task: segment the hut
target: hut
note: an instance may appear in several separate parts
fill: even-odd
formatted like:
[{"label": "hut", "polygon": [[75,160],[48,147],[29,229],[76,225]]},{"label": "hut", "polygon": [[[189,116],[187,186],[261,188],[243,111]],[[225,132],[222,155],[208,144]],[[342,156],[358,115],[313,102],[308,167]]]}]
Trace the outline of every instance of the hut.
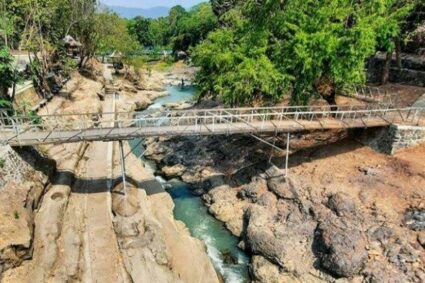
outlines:
[{"label": "hut", "polygon": [[82,44],[74,39],[72,36],[68,35],[67,34],[63,40],[65,48],[66,48],[68,56],[75,57],[79,55]]},{"label": "hut", "polygon": [[113,66],[117,72],[122,69],[123,69],[124,65],[123,64],[123,57],[122,53],[118,51],[114,51],[110,56],[110,58],[112,62]]}]

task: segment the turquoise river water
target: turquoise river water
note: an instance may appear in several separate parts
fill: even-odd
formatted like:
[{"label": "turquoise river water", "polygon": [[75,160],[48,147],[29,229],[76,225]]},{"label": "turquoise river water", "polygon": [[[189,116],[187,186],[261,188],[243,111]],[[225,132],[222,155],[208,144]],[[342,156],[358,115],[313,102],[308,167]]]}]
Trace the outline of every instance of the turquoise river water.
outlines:
[{"label": "turquoise river water", "polygon": [[[228,231],[221,222],[217,220],[209,214],[207,209],[200,198],[191,193],[188,185],[180,181],[175,180],[165,181],[161,177],[157,177],[158,181],[162,183],[173,198],[175,204],[174,213],[175,218],[185,223],[193,236],[203,241],[207,247],[208,254],[212,261],[216,270],[221,274],[226,283],[243,283],[249,281],[248,268],[249,258],[242,250],[237,247],[239,240]],[[169,95],[157,99],[147,110],[157,109],[166,104],[183,102],[193,100],[196,93],[196,87],[188,87],[182,88],[178,86],[171,86],[167,88]],[[152,172],[155,172],[155,165],[142,157],[143,161],[151,168]],[[137,148],[134,153],[138,156],[143,152],[144,148]],[[138,142],[132,141],[131,144]]]}]

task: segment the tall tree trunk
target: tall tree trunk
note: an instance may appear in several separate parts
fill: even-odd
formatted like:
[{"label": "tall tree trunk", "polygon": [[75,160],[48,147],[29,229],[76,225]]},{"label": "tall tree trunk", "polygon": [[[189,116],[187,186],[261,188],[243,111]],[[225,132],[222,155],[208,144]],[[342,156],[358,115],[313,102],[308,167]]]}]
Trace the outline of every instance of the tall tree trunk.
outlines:
[{"label": "tall tree trunk", "polygon": [[12,92],[11,101],[13,102],[15,98],[16,92],[16,82],[14,82],[12,88]]},{"label": "tall tree trunk", "polygon": [[386,53],[386,57],[383,69],[381,81],[381,84],[385,84],[388,83],[390,72],[391,65],[393,52],[392,51]]},{"label": "tall tree trunk", "polygon": [[402,68],[401,53],[401,42],[399,37],[395,38],[396,55],[396,58],[397,66],[400,70]]},{"label": "tall tree trunk", "polygon": [[327,102],[330,106],[331,111],[337,111],[338,109],[336,99],[336,91],[335,87],[333,87],[331,92],[330,95],[322,96]]}]

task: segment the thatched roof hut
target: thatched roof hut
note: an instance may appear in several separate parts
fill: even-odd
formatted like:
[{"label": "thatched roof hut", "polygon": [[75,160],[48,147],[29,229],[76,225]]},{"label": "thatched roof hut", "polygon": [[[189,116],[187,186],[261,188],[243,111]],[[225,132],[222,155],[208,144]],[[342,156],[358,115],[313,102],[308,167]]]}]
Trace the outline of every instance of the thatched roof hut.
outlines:
[{"label": "thatched roof hut", "polygon": [[63,41],[66,47],[71,48],[79,48],[83,45],[81,43],[75,40],[72,36],[68,35],[63,39]]},{"label": "thatched roof hut", "polygon": [[114,51],[110,56],[111,59],[114,60],[121,60],[123,57],[122,53],[118,51]]}]

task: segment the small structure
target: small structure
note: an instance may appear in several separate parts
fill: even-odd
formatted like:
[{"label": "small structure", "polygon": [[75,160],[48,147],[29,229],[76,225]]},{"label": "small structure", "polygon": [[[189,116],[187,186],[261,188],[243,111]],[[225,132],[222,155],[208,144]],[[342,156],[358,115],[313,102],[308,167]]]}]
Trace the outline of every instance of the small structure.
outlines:
[{"label": "small structure", "polygon": [[69,56],[74,57],[78,56],[79,53],[82,46],[82,44],[74,39],[72,36],[68,35],[63,39],[64,45],[65,47]]},{"label": "small structure", "polygon": [[112,61],[113,66],[116,72],[117,72],[122,69],[123,69],[124,65],[122,61],[123,57],[122,53],[118,51],[114,51],[110,56],[110,57]]},{"label": "small structure", "polygon": [[177,53],[177,57],[179,60],[183,60],[187,59],[188,56],[186,52],[182,51],[178,51]]}]

